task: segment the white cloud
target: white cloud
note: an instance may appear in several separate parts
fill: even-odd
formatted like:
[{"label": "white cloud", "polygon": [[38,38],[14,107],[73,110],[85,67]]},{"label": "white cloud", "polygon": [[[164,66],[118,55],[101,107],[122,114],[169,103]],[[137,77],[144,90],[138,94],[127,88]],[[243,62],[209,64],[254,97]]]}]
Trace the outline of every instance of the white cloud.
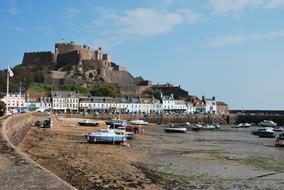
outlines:
[{"label": "white cloud", "polygon": [[269,0],[271,1],[267,2],[268,3],[263,6],[266,8],[276,8],[282,6],[284,6],[284,0]]},{"label": "white cloud", "polygon": [[177,13],[161,12],[151,9],[143,9],[139,8],[141,9],[137,9],[129,11],[128,11],[121,17],[117,20],[117,22],[122,25],[121,26],[120,32],[127,34],[134,35],[153,35],[168,32],[174,29],[175,27],[183,22],[183,17],[179,14]]},{"label": "white cloud", "polygon": [[260,33],[245,35],[230,35],[219,37],[209,40],[209,41],[206,46],[207,47],[219,47],[229,45],[233,45],[247,43],[252,43],[256,41],[267,39],[280,37],[284,37],[284,30],[280,30],[278,31],[274,31],[266,33]]},{"label": "white cloud", "polygon": [[208,2],[209,6],[213,8],[213,12],[216,14],[225,14],[223,15],[231,14],[231,13],[236,15],[240,14],[243,10],[250,8],[250,9],[255,8],[277,8],[283,6],[284,6],[284,0],[208,0]]},{"label": "white cloud", "polygon": [[244,9],[249,7],[251,8],[256,7],[262,4],[263,2],[263,0],[210,0],[208,1],[209,5],[213,8],[215,14],[224,14],[233,13],[238,14]]},{"label": "white cloud", "polygon": [[149,8],[138,8],[133,10],[129,10],[121,14],[119,14],[112,10],[106,10],[102,8],[98,8],[97,11],[101,16],[95,23],[101,26],[105,23],[111,23],[113,31],[120,35],[142,36],[146,36],[155,35],[172,31],[178,26],[184,23],[194,24],[201,16],[200,14],[195,12],[188,9],[183,9],[175,12],[171,12],[164,10],[157,10]]}]

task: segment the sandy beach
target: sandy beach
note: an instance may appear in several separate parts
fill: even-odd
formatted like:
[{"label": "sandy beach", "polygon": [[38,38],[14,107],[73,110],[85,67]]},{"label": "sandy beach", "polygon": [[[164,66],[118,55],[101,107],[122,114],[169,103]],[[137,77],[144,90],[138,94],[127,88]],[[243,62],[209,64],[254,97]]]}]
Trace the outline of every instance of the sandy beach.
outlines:
[{"label": "sandy beach", "polygon": [[19,148],[37,162],[74,186],[79,189],[281,189],[284,185],[283,176],[284,148],[273,147],[275,139],[263,139],[249,134],[252,129],[232,129],[224,125],[220,130],[195,132],[189,131],[184,134],[172,134],[164,133],[162,125],[150,125],[144,127],[144,133],[136,135],[134,140],[129,141],[130,146],[95,144],[87,144],[83,135],[105,126],[102,121],[100,127],[76,127],[77,119],[67,119],[54,119],[54,127],[47,129],[32,127]]}]

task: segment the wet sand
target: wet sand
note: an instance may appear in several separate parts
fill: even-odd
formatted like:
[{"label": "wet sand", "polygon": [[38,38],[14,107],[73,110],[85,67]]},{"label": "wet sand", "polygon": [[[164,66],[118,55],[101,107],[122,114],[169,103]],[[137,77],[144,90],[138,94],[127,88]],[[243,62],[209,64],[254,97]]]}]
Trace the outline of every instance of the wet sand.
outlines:
[{"label": "wet sand", "polygon": [[203,131],[195,132],[189,131],[184,134],[172,134],[164,133],[163,126],[153,125],[144,127],[145,132],[136,136],[134,140],[129,142],[130,146],[91,144],[86,143],[83,135],[98,128],[86,127],[74,127],[77,121],[67,120],[61,121],[55,120],[53,129],[44,129],[33,127],[20,145],[20,149],[25,152],[33,159],[71,184],[79,189],[283,189],[284,183],[284,148],[274,147],[274,139],[265,139],[250,135],[252,128],[246,129],[232,129],[222,125],[222,129],[214,131]]}]

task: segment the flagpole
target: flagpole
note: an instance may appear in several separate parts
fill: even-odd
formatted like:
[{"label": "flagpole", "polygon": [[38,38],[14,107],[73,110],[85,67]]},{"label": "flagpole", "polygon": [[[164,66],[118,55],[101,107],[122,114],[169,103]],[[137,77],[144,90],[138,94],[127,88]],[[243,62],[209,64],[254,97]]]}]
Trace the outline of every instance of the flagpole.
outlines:
[{"label": "flagpole", "polygon": [[6,100],[6,115],[8,115],[9,109],[9,105],[8,101],[9,97],[8,99],[9,91],[9,73],[7,68],[7,87]]},{"label": "flagpole", "polygon": [[19,108],[21,114],[21,97],[22,99],[21,95],[21,92],[22,88],[21,90],[22,86],[21,81],[20,83],[20,90],[19,88],[20,92],[20,110]]}]

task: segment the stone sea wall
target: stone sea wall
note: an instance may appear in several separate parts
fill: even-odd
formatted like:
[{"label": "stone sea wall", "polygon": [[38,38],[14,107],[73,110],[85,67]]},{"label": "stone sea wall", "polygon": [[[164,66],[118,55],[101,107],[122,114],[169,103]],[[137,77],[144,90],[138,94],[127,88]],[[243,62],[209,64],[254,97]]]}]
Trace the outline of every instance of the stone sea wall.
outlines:
[{"label": "stone sea wall", "polygon": [[228,115],[185,115],[181,114],[177,115],[147,115],[145,116],[141,114],[137,114],[133,115],[129,114],[88,114],[84,115],[78,114],[69,114],[65,115],[65,114],[60,115],[59,113],[58,117],[71,117],[82,118],[80,117],[86,118],[102,120],[109,120],[117,118],[125,120],[129,120],[140,119],[142,118],[151,123],[183,123],[188,122],[192,123],[205,122],[211,123],[209,122],[224,123],[228,123],[229,117],[228,119]]},{"label": "stone sea wall", "polygon": [[76,189],[70,185],[60,178],[44,168],[32,160],[18,149],[17,146],[22,140],[30,128],[32,123],[37,119],[42,119],[45,117],[47,117],[42,114],[36,113],[29,113],[25,114],[21,114],[0,119],[0,189],[43,189],[62,190]]}]

